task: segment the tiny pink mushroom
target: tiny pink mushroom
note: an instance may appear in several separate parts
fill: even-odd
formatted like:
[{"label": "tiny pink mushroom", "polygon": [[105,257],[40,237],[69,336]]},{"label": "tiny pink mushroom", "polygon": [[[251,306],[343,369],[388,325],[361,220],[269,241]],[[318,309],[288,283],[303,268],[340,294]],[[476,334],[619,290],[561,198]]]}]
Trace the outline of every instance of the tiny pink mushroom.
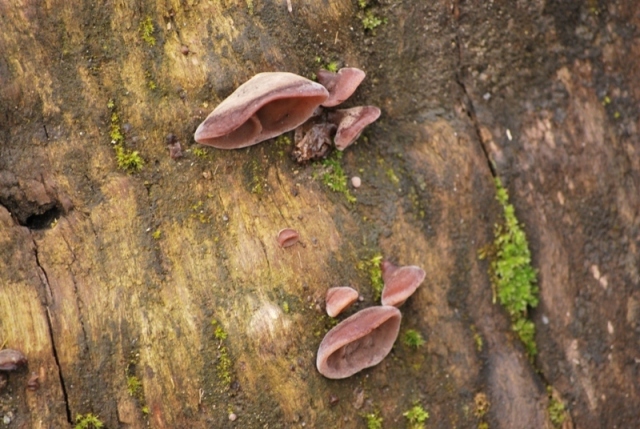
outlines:
[{"label": "tiny pink mushroom", "polygon": [[361,185],[361,178],[357,176],[353,176],[351,179],[352,186],[355,188],[359,188]]},{"label": "tiny pink mushroom", "polygon": [[352,304],[358,299],[358,293],[354,288],[343,286],[345,287],[332,287],[327,291],[326,300],[326,312],[331,317],[335,317]]},{"label": "tiny pink mushroom", "polygon": [[298,242],[299,238],[299,233],[295,230],[290,228],[286,228],[279,231],[277,235],[277,241],[280,247],[285,248],[292,246]]},{"label": "tiny pink mushroom", "polygon": [[404,266],[400,267],[396,266],[390,262],[385,260],[381,264],[384,286],[381,297],[381,301],[383,305],[389,305],[397,307],[401,306],[415,291],[423,281],[426,275],[424,270],[416,266]]},{"label": "tiny pink mushroom", "polygon": [[320,70],[317,74],[317,78],[319,83],[326,87],[329,92],[329,97],[321,104],[326,107],[332,107],[340,104],[350,97],[364,79],[366,75],[364,71],[356,68],[342,68],[336,73],[325,70]]},{"label": "tiny pink mushroom", "polygon": [[334,144],[338,150],[342,151],[356,141],[366,126],[377,120],[381,113],[380,108],[373,106],[360,106],[347,109],[339,110],[329,113],[328,120],[338,126],[334,140]]}]

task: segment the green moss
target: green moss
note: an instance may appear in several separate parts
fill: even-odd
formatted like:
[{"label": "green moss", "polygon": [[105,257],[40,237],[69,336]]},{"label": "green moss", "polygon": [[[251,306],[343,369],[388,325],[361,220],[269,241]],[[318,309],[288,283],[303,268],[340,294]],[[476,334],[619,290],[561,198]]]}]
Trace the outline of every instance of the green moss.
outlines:
[{"label": "green moss", "polygon": [[429,415],[420,404],[416,404],[409,410],[402,415],[407,418],[408,422],[408,429],[424,429],[424,424],[429,417]]},{"label": "green moss", "polygon": [[489,424],[486,422],[480,422],[477,428],[480,429],[489,429]]},{"label": "green moss", "polygon": [[224,329],[216,320],[212,320],[212,325],[215,326],[214,333],[214,337],[219,341],[218,348],[218,358],[216,364],[216,371],[218,378],[226,388],[230,387],[232,378],[233,363],[229,355],[228,349],[224,343],[228,336],[227,332]]},{"label": "green moss", "polygon": [[387,18],[380,18],[374,14],[372,10],[368,10],[364,13],[364,17],[361,19],[363,27],[366,30],[372,31],[382,24],[387,22]]},{"label": "green moss", "polygon": [[139,25],[139,31],[142,38],[149,46],[153,46],[157,43],[153,35],[154,31],[154,26],[151,17],[148,16],[142,20]]},{"label": "green moss", "polygon": [[395,186],[399,185],[400,181],[400,180],[397,176],[392,168],[390,168],[386,170],[386,174],[388,178]]},{"label": "green moss", "polygon": [[152,238],[155,240],[159,240],[161,238],[162,232],[158,229],[152,233]]},{"label": "green moss", "polygon": [[107,107],[111,110],[110,125],[110,131],[109,135],[116,155],[116,160],[118,167],[130,173],[134,173],[141,170],[144,165],[144,161],[137,151],[131,151],[124,148],[124,136],[121,131],[119,114],[118,115],[114,100],[109,100]]},{"label": "green moss", "polygon": [[334,192],[341,193],[345,196],[348,202],[355,203],[356,199],[350,192],[347,185],[347,177],[341,165],[342,152],[338,151],[334,151],[334,153],[328,158],[322,161],[322,165],[326,168],[321,178],[322,182]]},{"label": "green moss", "polygon": [[548,397],[549,395],[548,409],[549,417],[555,428],[561,428],[566,418],[566,410],[564,404],[553,396],[553,391],[550,385],[547,387]]},{"label": "green moss", "polygon": [[403,341],[405,345],[411,348],[416,349],[422,346],[425,342],[420,332],[413,329],[407,329],[404,336]]},{"label": "green moss", "polygon": [[361,9],[365,9],[368,5],[368,0],[358,0],[358,5]]},{"label": "green moss", "polygon": [[480,258],[489,257],[491,261],[489,270],[495,302],[497,298],[512,318],[512,327],[524,345],[531,360],[537,353],[537,348],[535,342],[535,325],[527,317],[529,307],[533,308],[537,306],[538,300],[537,274],[531,263],[531,256],[527,239],[525,233],[516,217],[513,205],[509,203],[508,192],[503,186],[499,178],[495,178],[496,197],[503,209],[503,223],[495,225],[493,245],[480,251]]},{"label": "green moss", "polygon": [[332,61],[325,65],[324,68],[329,71],[335,73],[338,71],[339,65],[337,61]]},{"label": "green moss", "polygon": [[104,425],[97,416],[96,416],[91,413],[83,415],[78,414],[75,419],[76,423],[73,429],[98,429],[103,427]]},{"label": "green moss", "polygon": [[383,418],[380,416],[378,411],[374,411],[376,412],[365,414],[364,417],[365,421],[367,425],[367,429],[382,429],[382,426]]},{"label": "green moss", "polygon": [[127,378],[127,388],[129,395],[138,399],[141,399],[143,396],[142,383],[140,379],[134,375],[128,375]]},{"label": "green moss", "polygon": [[203,159],[207,157],[208,153],[208,152],[206,149],[197,147],[192,149],[191,150],[191,151],[196,157],[203,158]]},{"label": "green moss", "polygon": [[116,145],[114,149],[116,153],[116,159],[118,167],[130,173],[134,173],[140,171],[144,165],[144,161],[137,151],[131,151],[126,149],[119,145]]},{"label": "green moss", "polygon": [[381,264],[383,258],[381,254],[375,254],[371,259],[365,260],[360,261],[357,266],[361,271],[366,271],[372,286],[374,302],[380,299],[384,284],[382,277],[382,273]]}]

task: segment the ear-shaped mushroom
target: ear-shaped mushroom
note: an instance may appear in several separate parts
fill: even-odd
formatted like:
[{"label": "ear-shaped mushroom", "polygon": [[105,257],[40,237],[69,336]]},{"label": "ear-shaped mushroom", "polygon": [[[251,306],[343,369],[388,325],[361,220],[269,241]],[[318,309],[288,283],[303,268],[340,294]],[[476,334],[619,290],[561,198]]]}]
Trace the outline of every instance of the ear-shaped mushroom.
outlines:
[{"label": "ear-shaped mushroom", "polygon": [[357,291],[350,287],[332,287],[327,291],[326,300],[326,312],[331,317],[335,317],[357,300],[359,295]]},{"label": "ear-shaped mushroom", "polygon": [[402,305],[415,291],[423,281],[426,275],[424,270],[416,266],[404,266],[400,267],[393,265],[391,262],[384,260],[381,265],[382,271],[382,275],[384,286],[381,297],[381,301],[383,305],[388,305],[398,307]]},{"label": "ear-shaped mushroom", "polygon": [[350,97],[364,79],[366,75],[364,71],[356,68],[342,68],[336,73],[325,70],[320,70],[317,74],[317,78],[319,83],[326,87],[329,92],[329,98],[321,104],[326,107],[332,107],[340,104]]},{"label": "ear-shaped mushroom", "polygon": [[295,230],[290,228],[286,228],[279,231],[276,238],[278,243],[281,248],[286,248],[291,246],[295,244],[299,241],[299,233]]},{"label": "ear-shaped mushroom", "polygon": [[222,149],[235,149],[249,146],[279,135],[295,128],[311,117],[315,109],[328,98],[329,93],[322,85],[295,74],[283,72],[259,73],[236,89],[230,96],[217,106],[197,128],[194,138],[199,143]]},{"label": "ear-shaped mushroom", "polygon": [[13,371],[19,369],[27,364],[27,359],[23,353],[17,350],[11,349],[4,349],[0,351],[0,371]]},{"label": "ear-shaped mushroom", "polygon": [[366,368],[377,365],[390,351],[398,335],[401,319],[401,313],[397,308],[390,306],[376,306],[361,310],[340,323],[327,333],[319,347],[316,363],[318,371],[327,378],[340,379],[348,377]]},{"label": "ear-shaped mushroom", "polygon": [[365,127],[376,120],[381,114],[380,109],[374,106],[361,106],[348,109],[338,110],[329,114],[328,120],[338,126],[334,142],[336,148],[342,151],[354,142],[358,138]]}]

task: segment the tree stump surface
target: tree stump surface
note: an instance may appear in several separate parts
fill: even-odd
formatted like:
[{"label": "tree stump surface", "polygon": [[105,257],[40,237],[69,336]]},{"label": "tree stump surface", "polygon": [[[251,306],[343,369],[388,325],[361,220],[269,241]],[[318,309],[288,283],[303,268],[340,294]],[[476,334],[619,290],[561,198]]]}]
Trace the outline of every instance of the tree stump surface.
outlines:
[{"label": "tree stump surface", "polygon": [[[552,428],[547,387],[569,410],[563,428],[631,427],[640,420],[639,364],[640,340],[640,121],[640,15],[634,0],[610,2],[515,1],[293,1],[291,14],[285,1],[118,0],[109,2],[0,1],[0,344],[24,352],[29,367],[11,373],[0,393],[0,412],[8,428],[74,427],[78,415],[94,414],[109,428],[220,428],[367,427],[365,415],[378,413],[385,427],[408,427],[404,413],[417,403],[430,413],[427,427]],[[215,106],[252,75],[264,71],[290,71],[307,77],[331,63],[365,69],[368,77],[345,106],[378,105],[383,115],[339,161],[347,176],[361,176],[362,187],[348,190],[357,200],[354,204],[322,183],[328,167],[319,162],[299,166],[288,156],[292,147],[270,141],[234,152],[203,147],[192,141],[195,128]],[[371,260],[377,256],[426,269],[426,281],[402,308],[401,338],[408,328],[421,332],[427,343],[416,350],[399,340],[383,363],[344,380],[327,380],[315,370],[315,352],[331,322],[323,312],[324,295],[330,286],[352,285],[365,298],[345,315],[376,304],[370,280]],[[537,357],[530,363],[504,309],[493,302],[487,261],[479,260],[478,251],[490,243],[503,211],[495,198],[494,176],[502,178],[529,239],[540,290],[540,305],[529,313],[536,326]],[[144,167],[132,175],[118,168],[112,139],[114,123],[123,131],[122,147],[143,157]],[[275,234],[287,226],[299,230],[302,242],[285,250],[278,247]],[[173,161],[164,142],[170,132],[178,138],[185,156]],[[39,389],[26,389],[32,377],[37,377]],[[374,29],[364,27],[375,17],[381,21]]]}]

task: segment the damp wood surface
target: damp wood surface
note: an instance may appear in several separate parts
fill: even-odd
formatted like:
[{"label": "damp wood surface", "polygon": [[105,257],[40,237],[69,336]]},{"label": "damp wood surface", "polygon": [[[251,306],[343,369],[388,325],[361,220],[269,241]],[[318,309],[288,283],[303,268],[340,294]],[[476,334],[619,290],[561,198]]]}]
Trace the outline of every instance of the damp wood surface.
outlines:
[{"label": "damp wood surface", "polygon": [[[640,17],[635,0],[567,2],[557,1],[290,1],[274,1],[118,0],[114,1],[0,0],[0,345],[25,353],[29,367],[10,374],[0,393],[0,416],[9,428],[74,427],[77,416],[95,415],[108,428],[281,428],[367,428],[367,416],[379,415],[385,428],[409,427],[405,413],[417,404],[430,414],[426,428],[626,428],[640,422],[640,111]],[[238,86],[260,71],[289,71],[308,77],[331,64],[362,68],[368,76],[345,106],[378,105],[383,114],[339,160],[347,178],[358,175],[363,185],[350,191],[356,202],[330,190],[321,180],[328,167],[319,162],[299,166],[290,159],[291,145],[270,141],[234,152],[196,145],[192,134],[206,115]],[[328,287],[351,285],[364,297],[340,319],[375,303],[369,264],[379,254],[400,265],[418,265],[428,273],[425,282],[403,306],[399,340],[382,364],[343,380],[326,380],[315,369],[316,349],[333,322],[322,312]],[[502,209],[495,198],[494,176],[502,179],[529,240],[540,291],[540,305],[529,314],[536,327],[537,357],[531,362],[511,328],[508,313],[493,301],[487,261],[478,259],[479,250],[491,243]],[[133,175],[117,167],[113,125],[120,127],[124,150],[138,153],[145,165]],[[547,386],[568,411],[563,425],[552,422]],[[275,237],[284,227],[298,230],[301,242],[282,250]],[[185,156],[173,161],[164,141],[169,132],[177,137]],[[415,350],[400,339],[409,328],[421,333],[426,343]],[[26,389],[33,376],[39,388]]]}]

